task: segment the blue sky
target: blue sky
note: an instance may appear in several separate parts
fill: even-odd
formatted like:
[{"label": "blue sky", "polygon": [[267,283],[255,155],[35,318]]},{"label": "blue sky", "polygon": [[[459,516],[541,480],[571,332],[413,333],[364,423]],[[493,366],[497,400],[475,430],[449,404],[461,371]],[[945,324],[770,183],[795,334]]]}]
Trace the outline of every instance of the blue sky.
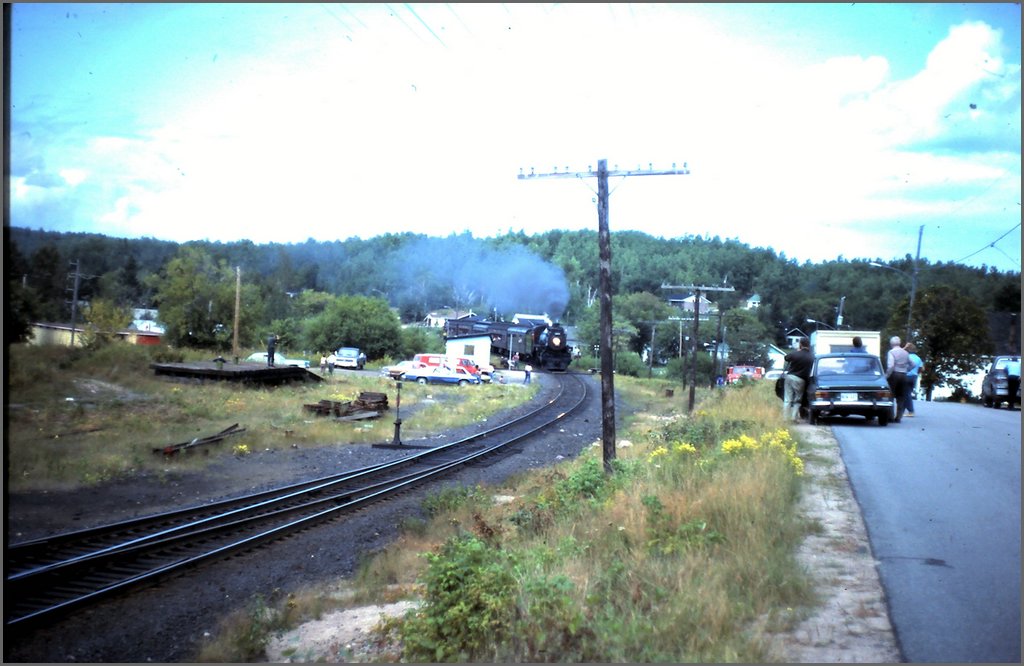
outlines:
[{"label": "blue sky", "polygon": [[173,240],[303,242],[410,232],[441,236],[468,230],[478,238],[518,230],[597,229],[595,179],[517,179],[518,172],[586,171],[605,158],[613,170],[687,163],[690,175],[611,178],[610,230],[636,230],[668,238],[705,234],[774,250],[800,262],[859,258],[892,260],[915,255],[920,228],[922,259],[1021,270],[1021,20],[1019,4],[208,4],[14,4],[11,27],[11,224],[20,227]]}]

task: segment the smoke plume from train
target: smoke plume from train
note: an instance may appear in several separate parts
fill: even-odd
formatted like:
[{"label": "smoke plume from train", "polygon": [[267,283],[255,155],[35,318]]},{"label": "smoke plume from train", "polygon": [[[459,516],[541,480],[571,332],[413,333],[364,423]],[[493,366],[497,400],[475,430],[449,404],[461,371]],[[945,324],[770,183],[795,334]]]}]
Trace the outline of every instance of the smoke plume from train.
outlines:
[{"label": "smoke plume from train", "polygon": [[478,314],[511,317],[516,312],[548,315],[554,320],[560,319],[568,305],[569,295],[566,277],[561,268],[548,262],[521,245],[499,249],[468,235],[443,238],[427,237],[419,238],[400,250],[393,265],[403,279],[406,289],[423,293],[429,285],[447,294],[452,302],[431,304],[431,308],[446,305],[462,309],[486,307],[487,311]]}]

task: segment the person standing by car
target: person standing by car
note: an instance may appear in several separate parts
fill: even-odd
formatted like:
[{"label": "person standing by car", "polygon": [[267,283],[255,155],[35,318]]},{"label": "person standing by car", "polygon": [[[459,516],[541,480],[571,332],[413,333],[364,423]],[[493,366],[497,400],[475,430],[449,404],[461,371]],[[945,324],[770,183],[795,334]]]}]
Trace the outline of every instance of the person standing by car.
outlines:
[{"label": "person standing by car", "polygon": [[337,362],[337,358],[336,353],[332,351],[327,357],[327,361],[328,375],[333,376],[334,369]]},{"label": "person standing by car", "polygon": [[268,367],[274,367],[276,342],[278,341],[278,335],[271,333],[267,339],[267,357]]},{"label": "person standing by car", "polygon": [[814,355],[810,348],[809,338],[803,337],[800,341],[798,350],[785,355],[786,371],[784,383],[784,392],[783,415],[784,420],[794,423],[800,422],[801,408],[804,402],[806,386],[810,379],[814,361]]},{"label": "person standing by car", "polygon": [[914,417],[914,404],[913,399],[920,373],[923,368],[923,361],[917,353],[917,349],[913,342],[909,342],[903,347],[908,353],[911,364],[911,366],[906,375],[906,407],[905,416],[910,417]]},{"label": "person standing by car", "polygon": [[890,348],[886,357],[886,376],[897,403],[897,410],[894,422],[899,424],[906,409],[907,385],[906,376],[911,367],[910,355],[901,345],[901,339],[897,336],[892,336],[890,340]]},{"label": "person standing by car", "polygon": [[863,339],[859,336],[854,336],[852,340],[852,348],[850,349],[850,353],[862,353],[867,354],[868,352],[866,348],[863,344]]}]

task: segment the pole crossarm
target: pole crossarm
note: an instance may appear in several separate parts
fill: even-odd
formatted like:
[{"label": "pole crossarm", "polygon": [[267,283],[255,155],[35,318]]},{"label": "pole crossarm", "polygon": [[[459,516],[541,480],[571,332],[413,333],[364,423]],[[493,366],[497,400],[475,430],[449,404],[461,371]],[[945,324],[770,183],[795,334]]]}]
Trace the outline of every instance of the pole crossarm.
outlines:
[{"label": "pole crossarm", "polygon": [[[679,169],[674,162],[670,169],[654,169],[650,163],[646,170],[639,166],[635,169],[625,170],[616,169],[604,171],[603,175],[608,177],[662,175],[689,175],[690,171],[686,163]],[[517,177],[521,180],[543,178],[580,178],[597,177],[599,172],[588,168],[588,171],[570,171],[567,166],[564,171],[558,171],[558,167],[554,167],[551,173],[535,173],[533,167],[528,174],[521,169]]]},{"label": "pole crossarm", "polygon": [[528,175],[521,170],[517,178],[524,180],[547,178],[574,178],[578,179],[594,177],[597,181],[599,273],[600,313],[600,349],[602,408],[602,455],[606,474],[613,471],[612,462],[615,458],[616,439],[615,434],[614,361],[612,354],[612,336],[611,239],[608,221],[609,194],[608,179],[612,176],[684,175],[691,173],[686,163],[679,169],[674,162],[672,168],[655,170],[650,162],[646,170],[639,166],[634,170],[619,171],[617,164],[614,170],[608,171],[606,159],[599,159],[596,172],[588,166],[588,171],[573,172],[567,167],[561,173],[556,165],[550,173],[537,174],[532,167]]},{"label": "pole crossarm", "polygon": [[695,285],[672,285],[662,284],[660,288],[663,289],[684,290],[703,291],[734,292],[735,288],[731,286],[723,287],[718,287]]},{"label": "pole crossarm", "polygon": [[702,292],[731,292],[736,290],[730,286],[721,287],[698,285],[672,285],[662,284],[660,289],[683,290],[695,292],[694,306],[693,333],[691,342],[692,356],[690,371],[688,411],[692,413],[695,403],[696,365],[697,345],[700,318]]}]

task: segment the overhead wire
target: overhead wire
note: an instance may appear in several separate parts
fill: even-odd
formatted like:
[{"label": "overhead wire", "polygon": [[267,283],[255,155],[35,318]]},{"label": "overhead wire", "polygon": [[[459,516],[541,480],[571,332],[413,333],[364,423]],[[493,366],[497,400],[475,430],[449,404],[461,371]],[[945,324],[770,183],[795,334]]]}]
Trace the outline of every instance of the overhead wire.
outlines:
[{"label": "overhead wire", "polygon": [[[998,238],[976,251],[958,260],[953,263],[959,263],[976,255],[985,250],[991,248],[1001,252],[1003,251],[995,247],[996,242],[997,243],[1022,225],[1018,222],[1017,224]],[[1007,257],[1016,262],[1019,267],[1020,263],[1007,255]],[[1003,252],[1004,256],[1007,253]]]}]

